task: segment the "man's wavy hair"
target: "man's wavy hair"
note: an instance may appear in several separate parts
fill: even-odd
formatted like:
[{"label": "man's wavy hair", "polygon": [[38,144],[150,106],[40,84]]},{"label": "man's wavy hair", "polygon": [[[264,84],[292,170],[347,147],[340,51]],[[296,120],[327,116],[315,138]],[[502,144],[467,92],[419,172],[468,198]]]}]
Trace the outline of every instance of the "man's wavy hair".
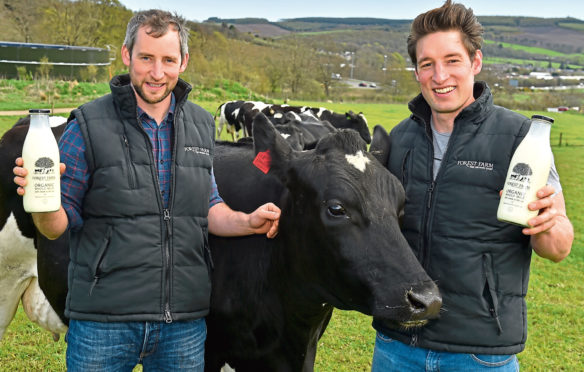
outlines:
[{"label": "man's wavy hair", "polygon": [[168,32],[170,26],[173,30],[178,32],[181,52],[181,62],[185,57],[188,52],[188,44],[189,30],[186,24],[186,20],[177,14],[173,14],[169,12],[157,9],[152,9],[136,13],[128,23],[124,43],[131,55],[138,31],[142,27],[146,27],[147,34],[156,38],[163,36]]},{"label": "man's wavy hair", "polygon": [[418,15],[413,21],[407,41],[407,45],[408,53],[414,66],[417,66],[416,46],[418,41],[425,36],[432,33],[443,31],[460,31],[463,44],[467,51],[470,58],[474,58],[476,51],[480,49],[483,41],[483,27],[478,21],[471,8],[467,8],[463,5],[447,0],[442,7],[433,9],[425,13]]}]

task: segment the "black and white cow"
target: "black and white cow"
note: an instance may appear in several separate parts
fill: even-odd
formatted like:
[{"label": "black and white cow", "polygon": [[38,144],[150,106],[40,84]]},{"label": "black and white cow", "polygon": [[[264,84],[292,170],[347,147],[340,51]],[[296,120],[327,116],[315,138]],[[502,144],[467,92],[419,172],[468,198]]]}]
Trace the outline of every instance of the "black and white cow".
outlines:
[{"label": "black and white cow", "polygon": [[[56,335],[65,332],[67,328],[65,319],[56,314],[46,297],[52,298],[58,311],[62,316],[66,290],[66,272],[68,257],[66,249],[60,252],[57,247],[64,241],[51,242],[37,235],[30,215],[25,213],[22,204],[22,198],[16,195],[12,172],[15,158],[21,155],[22,145],[28,129],[29,116],[18,121],[0,140],[0,202],[0,340],[13,318],[20,301],[28,318]],[[54,134],[57,138],[63,133],[65,117],[50,117]],[[37,263],[38,255],[46,257]],[[35,243],[39,249],[35,250]],[[55,264],[59,267],[55,271]]]},{"label": "black and white cow", "polygon": [[312,108],[310,109],[317,118],[330,122],[336,129],[352,129],[358,132],[366,143],[371,143],[371,135],[369,130],[367,121],[363,113],[356,114],[351,111],[349,111],[344,114],[340,114],[321,107],[322,108]]},{"label": "black and white cow", "polygon": [[353,129],[359,133],[366,143],[371,143],[371,137],[367,121],[363,113],[356,114],[351,111],[349,111],[344,114],[337,113],[322,107],[318,108],[314,108],[307,106],[296,106],[272,104],[255,101],[230,101],[219,106],[218,111],[221,113],[218,125],[218,136],[222,131],[223,126],[227,123],[228,133],[231,133],[234,139],[237,138],[237,132],[242,129],[245,137],[251,135],[253,118],[260,112],[264,114],[272,121],[277,120],[287,113],[311,113],[318,119],[322,121],[327,121],[333,126],[338,129]]},{"label": "black and white cow", "polygon": [[[399,230],[398,217],[404,202],[404,192],[399,182],[366,151],[366,145],[355,131],[337,131],[322,139],[313,151],[294,151],[279,134],[264,115],[257,115],[254,124],[254,144],[218,143],[215,151],[214,168],[220,194],[232,208],[248,212],[264,202],[271,201],[282,207],[279,235],[274,239],[257,236],[229,238],[209,237],[213,260],[211,309],[207,320],[206,369],[215,372],[227,362],[238,371],[312,371],[318,340],[325,330],[334,307],[386,318],[394,321],[397,327],[419,326],[438,316],[441,300],[437,287],[423,270]],[[13,216],[4,219],[3,226],[12,226],[2,243],[0,254],[19,250],[6,244],[27,238],[30,247],[34,233],[29,216],[24,213],[12,179],[12,159],[0,169],[2,216]],[[51,242],[50,250],[38,248],[39,282],[56,311],[62,316],[66,286],[67,240]],[[13,128],[0,140],[0,158],[15,159],[25,136]],[[60,328],[48,328],[54,332],[61,332],[65,326],[61,321]],[[13,304],[22,295],[13,291]],[[41,271],[50,273],[50,277],[40,275]],[[12,312],[4,318],[11,320]],[[0,270],[10,270],[2,265]]]},{"label": "black and white cow", "polygon": [[284,113],[277,113],[267,118],[275,125],[276,129],[280,132],[289,127],[296,128],[299,133],[303,147],[302,149],[313,149],[319,140],[330,133],[337,131],[338,130],[327,121],[320,120],[314,116],[310,110],[300,113],[296,113],[292,111]]},{"label": "black and white cow", "polygon": [[[351,129],[357,131],[366,143],[371,143],[371,134],[370,134],[367,121],[363,113],[356,114],[351,111],[349,111],[344,114],[336,113],[331,110],[322,107],[316,108],[305,106],[272,105],[262,111],[271,121],[278,120],[279,117],[288,113],[299,114],[312,115],[315,119],[328,122],[334,127],[338,129]],[[251,122],[247,119],[244,123],[249,128],[251,128]]]},{"label": "black and white cow", "polygon": [[255,115],[260,112],[264,112],[265,114],[269,114],[269,109],[273,105],[258,101],[248,101],[237,100],[224,103],[220,105],[217,111],[220,112],[219,121],[217,125],[217,138],[221,135],[224,126],[227,124],[227,133],[232,135],[232,139],[235,140],[239,137],[238,132],[243,129],[243,136],[251,136],[251,124]]},{"label": "black and white cow", "polygon": [[314,150],[298,152],[291,149],[281,138],[263,115],[257,115],[253,125],[254,148],[248,145],[217,146],[215,154],[214,169],[220,194],[232,208],[248,212],[268,200],[282,207],[279,235],[273,241],[261,236],[231,238],[209,237],[213,261],[211,311],[207,319],[208,331],[206,362],[208,371],[215,371],[226,362],[237,371],[312,371],[318,340],[328,324],[333,308],[352,310],[393,320],[398,328],[419,325],[438,315],[441,303],[437,288],[423,270],[399,230],[398,217],[404,202],[404,192],[398,180],[366,152],[365,142],[354,131],[340,130],[321,139]]},{"label": "black and white cow", "polygon": [[223,127],[226,126],[227,133],[232,135],[232,139],[234,140],[238,137],[237,133],[242,129],[242,124],[237,120],[240,109],[244,101],[240,100],[236,100],[223,103],[219,106],[215,115],[215,121],[217,118],[217,112],[219,112],[219,121],[217,125],[217,138],[219,138],[223,130]]}]

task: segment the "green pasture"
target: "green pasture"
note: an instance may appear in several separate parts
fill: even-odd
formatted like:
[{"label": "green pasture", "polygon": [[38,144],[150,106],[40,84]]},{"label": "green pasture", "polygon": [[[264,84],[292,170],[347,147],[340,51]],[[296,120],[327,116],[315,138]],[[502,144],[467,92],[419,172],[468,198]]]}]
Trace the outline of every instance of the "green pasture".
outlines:
[{"label": "green pasture", "polygon": [[508,48],[522,51],[533,54],[537,54],[542,55],[553,57],[563,57],[567,56],[567,54],[549,49],[538,47],[533,47],[516,44],[501,42],[490,40],[484,40],[484,44],[495,44],[499,45],[504,48]]},{"label": "green pasture", "polygon": [[[529,334],[526,350],[518,356],[523,371],[584,371],[584,241],[582,237],[584,222],[584,127],[584,114],[571,113],[521,112],[526,115],[539,114],[549,115],[555,118],[551,136],[556,165],[561,178],[569,216],[574,224],[576,236],[571,255],[561,263],[555,264],[534,255],[528,296]],[[320,371],[343,372],[369,371],[374,343],[374,332],[371,327],[371,318],[359,313],[347,311],[335,311],[329,327],[320,341],[315,370]],[[29,321],[20,307],[17,315],[0,344],[0,371],[63,371],[65,367],[64,357],[66,345],[62,336],[60,341],[54,342],[51,335]],[[338,112],[352,111],[365,113],[371,130],[378,123],[389,130],[409,114],[405,105],[381,104],[351,104],[308,102],[288,102],[292,104],[324,106]],[[13,125],[17,117],[0,117],[0,134]],[[201,105],[213,114],[221,102],[206,101]],[[557,146],[561,132],[564,146]],[[13,159],[1,159],[9,162]]]},{"label": "green pasture", "polygon": [[576,30],[580,31],[584,31],[584,24],[578,23],[564,23],[560,22],[558,25],[562,27]]},{"label": "green pasture", "polygon": [[[526,66],[531,65],[541,68],[547,68],[549,64],[549,61],[536,60],[532,59],[520,59],[516,58],[496,57],[485,57],[483,61],[484,64],[510,64]],[[551,62],[552,68],[556,69],[561,66],[561,62]],[[570,64],[571,67],[579,69],[583,67],[579,65]]]}]

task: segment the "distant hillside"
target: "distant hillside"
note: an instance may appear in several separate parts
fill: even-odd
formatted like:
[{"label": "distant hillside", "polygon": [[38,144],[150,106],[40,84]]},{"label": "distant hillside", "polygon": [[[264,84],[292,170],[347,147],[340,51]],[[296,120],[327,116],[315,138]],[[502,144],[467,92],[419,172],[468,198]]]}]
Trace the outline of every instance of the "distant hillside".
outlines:
[{"label": "distant hillside", "polygon": [[573,18],[550,18],[516,17],[486,16],[484,17],[478,17],[485,30],[485,39],[522,45],[526,46],[541,47],[564,53],[584,53],[584,21]]},{"label": "distant hillside", "polygon": [[[281,21],[271,22],[266,19],[258,18],[224,19],[216,17],[212,17],[205,21],[206,23],[231,24],[242,32],[248,32],[248,29],[265,30],[265,33],[259,33],[259,36],[266,37],[279,36],[275,34],[286,34],[292,32],[298,33],[353,29],[377,28],[382,27],[407,30],[412,20],[401,20],[374,18],[337,18],[313,17],[282,19]],[[286,32],[280,31],[278,28],[288,31]],[[266,26],[268,25],[274,26],[271,28]]]},{"label": "distant hillside", "polygon": [[287,35],[292,32],[279,26],[274,24],[268,23],[247,23],[245,24],[234,24],[234,27],[240,32],[244,33],[248,33],[262,37],[268,37],[273,38],[282,36]]},{"label": "distant hillside", "polygon": [[[377,52],[383,54],[398,52],[407,59],[405,44],[412,20],[381,19],[377,18],[344,18],[305,17],[299,18],[283,19],[277,22],[271,22],[265,19],[255,18],[231,19],[210,18],[207,22],[230,24],[240,32],[264,38],[286,38],[296,35],[301,37],[316,49],[336,52],[345,51],[357,51],[363,46],[377,46]],[[486,41],[484,48],[487,58],[508,58],[547,61],[562,64],[584,65],[584,21],[573,18],[547,18],[500,16],[478,16],[479,20],[485,29],[484,37]],[[554,53],[542,52],[542,49],[558,52]],[[513,46],[521,46],[533,48],[532,50]]]},{"label": "distant hillside", "polygon": [[[478,16],[479,20],[485,29],[485,39],[515,43],[528,46],[538,46],[560,51],[566,53],[581,53],[584,49],[584,21],[574,18],[546,18],[499,16]],[[240,32],[250,32],[262,37],[275,37],[292,33],[315,33],[336,30],[362,30],[367,29],[403,32],[407,34],[412,20],[383,19],[379,18],[341,18],[309,17],[285,19],[275,22],[260,18],[224,19],[214,17],[209,19],[205,22],[233,24]]]},{"label": "distant hillside", "polygon": [[295,32],[312,32],[336,30],[351,28],[356,29],[377,28],[381,27],[407,30],[412,20],[402,20],[371,18],[334,18],[312,17],[306,18],[285,19],[276,23],[280,26]]}]

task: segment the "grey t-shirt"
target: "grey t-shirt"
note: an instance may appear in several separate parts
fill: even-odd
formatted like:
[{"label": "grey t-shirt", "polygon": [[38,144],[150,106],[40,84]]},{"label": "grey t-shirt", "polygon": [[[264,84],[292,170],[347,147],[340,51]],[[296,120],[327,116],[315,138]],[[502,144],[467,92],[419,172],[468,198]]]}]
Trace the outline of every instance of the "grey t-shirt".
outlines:
[{"label": "grey t-shirt", "polygon": [[[440,167],[443,156],[447,150],[448,144],[451,134],[451,132],[443,133],[438,132],[435,128],[432,119],[431,121],[431,126],[433,138],[434,155],[433,160],[433,175],[434,179],[435,179]],[[548,184],[554,187],[556,193],[561,192],[562,188],[560,182],[559,175],[556,169],[552,154],[552,164],[550,172],[548,179]]]}]

